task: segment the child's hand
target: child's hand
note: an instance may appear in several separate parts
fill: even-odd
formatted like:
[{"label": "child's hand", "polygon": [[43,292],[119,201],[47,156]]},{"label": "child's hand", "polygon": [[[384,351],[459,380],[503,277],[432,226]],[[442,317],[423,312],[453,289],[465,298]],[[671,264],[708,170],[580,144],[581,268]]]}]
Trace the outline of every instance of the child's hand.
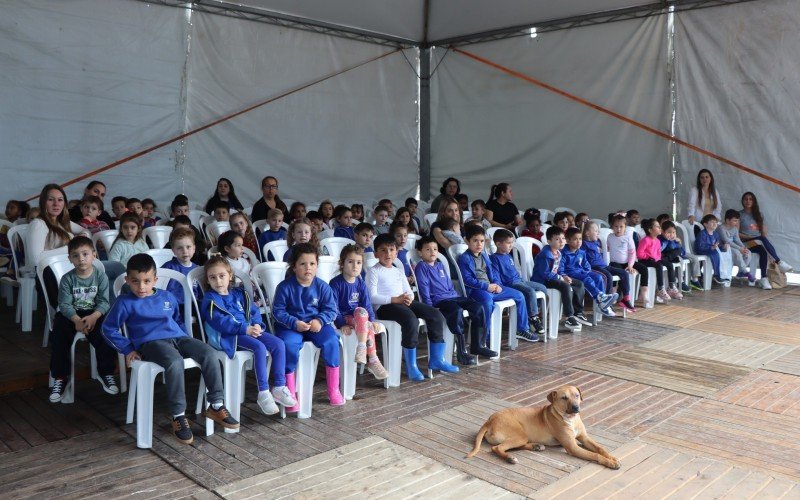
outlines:
[{"label": "child's hand", "polygon": [[131,351],[125,358],[127,367],[129,368],[132,367],[132,363],[137,360],[141,360],[141,358],[138,352],[135,351]]},{"label": "child's hand", "polygon": [[351,326],[347,325],[340,327],[340,331],[346,336],[348,336],[352,334],[353,333],[353,329]]},{"label": "child's hand", "polygon": [[740,250],[743,255],[749,255],[750,253],[750,252],[746,247],[742,247]]},{"label": "child's hand", "polygon": [[298,320],[295,326],[295,330],[302,333],[303,332],[309,331],[310,327],[310,324],[302,321]]},{"label": "child's hand", "polygon": [[411,294],[404,294],[403,296],[404,300],[403,302],[406,306],[410,306],[412,304],[413,300],[413,295]]},{"label": "child's hand", "polygon": [[500,293],[502,289],[499,285],[492,283],[491,282],[488,286],[488,292],[493,293]]},{"label": "child's hand", "polygon": [[247,327],[246,331],[247,335],[251,336],[252,337],[260,337],[261,335],[261,329],[260,325],[251,325]]},{"label": "child's hand", "polygon": [[571,277],[565,275],[565,276],[562,277],[564,282],[568,283],[566,284],[571,284],[573,280],[572,279]]},{"label": "child's hand", "polygon": [[394,304],[405,304],[405,298],[406,298],[405,294],[402,294],[391,298],[391,303]]},{"label": "child's hand", "polygon": [[99,317],[94,314],[84,317],[83,320],[83,324],[84,326],[83,333],[87,334],[91,333],[94,329],[98,318]]},{"label": "child's hand", "polygon": [[322,328],[322,324],[321,323],[318,319],[313,319],[309,324],[309,330],[314,333],[315,333],[319,332]]},{"label": "child's hand", "polygon": [[634,267],[632,265],[626,267],[626,271],[630,274],[635,274],[637,273]]}]

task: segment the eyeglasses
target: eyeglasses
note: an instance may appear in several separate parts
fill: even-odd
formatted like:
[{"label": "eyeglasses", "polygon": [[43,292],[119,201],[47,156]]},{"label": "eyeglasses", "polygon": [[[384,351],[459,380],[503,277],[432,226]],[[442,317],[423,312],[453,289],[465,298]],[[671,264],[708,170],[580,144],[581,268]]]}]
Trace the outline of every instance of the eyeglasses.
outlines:
[{"label": "eyeglasses", "polygon": [[262,189],[278,189],[278,186],[276,185],[266,185],[262,186]]}]

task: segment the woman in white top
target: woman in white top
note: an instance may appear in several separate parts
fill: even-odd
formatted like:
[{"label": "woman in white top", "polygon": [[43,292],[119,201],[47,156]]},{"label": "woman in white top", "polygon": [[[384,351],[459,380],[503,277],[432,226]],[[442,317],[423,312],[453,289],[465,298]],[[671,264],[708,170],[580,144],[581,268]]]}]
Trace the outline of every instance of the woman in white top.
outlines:
[{"label": "woman in white top", "polygon": [[687,210],[688,220],[691,224],[701,220],[706,214],[714,214],[720,221],[722,214],[722,206],[719,194],[715,187],[714,179],[712,174],[708,169],[703,169],[698,172],[696,186],[691,189]]},{"label": "woman in white top", "polygon": [[48,184],[42,189],[39,199],[40,215],[29,223],[26,239],[25,252],[25,260],[27,267],[32,268],[36,266],[43,252],[64,246],[77,234],[83,231],[82,227],[71,221],[66,207],[68,202],[64,191],[58,184]]}]

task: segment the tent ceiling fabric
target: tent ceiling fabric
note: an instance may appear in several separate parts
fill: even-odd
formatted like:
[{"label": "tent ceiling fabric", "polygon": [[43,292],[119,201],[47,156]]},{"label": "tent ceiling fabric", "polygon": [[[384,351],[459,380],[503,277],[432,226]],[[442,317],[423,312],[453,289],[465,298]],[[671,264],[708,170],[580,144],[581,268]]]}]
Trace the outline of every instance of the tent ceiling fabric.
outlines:
[{"label": "tent ceiling fabric", "polygon": [[299,2],[292,0],[241,0],[230,2],[222,0],[221,4],[246,7],[260,11],[285,15],[418,42],[439,40],[515,26],[522,26],[652,4],[654,0],[499,0],[491,2],[483,0],[429,0],[428,32],[426,37],[425,28],[425,0],[340,0],[333,2],[326,0],[306,0]]}]

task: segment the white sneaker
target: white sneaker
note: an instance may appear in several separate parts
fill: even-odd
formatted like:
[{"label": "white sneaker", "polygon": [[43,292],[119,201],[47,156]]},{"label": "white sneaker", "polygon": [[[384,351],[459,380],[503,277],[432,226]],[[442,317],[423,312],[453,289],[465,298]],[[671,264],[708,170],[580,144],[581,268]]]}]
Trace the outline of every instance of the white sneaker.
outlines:
[{"label": "white sneaker", "polygon": [[793,271],[793,270],[792,266],[788,264],[783,261],[781,261],[778,265],[779,269],[784,273],[788,273]]},{"label": "white sneaker", "polygon": [[272,415],[277,414],[280,410],[278,407],[269,391],[260,391],[257,400],[258,404],[263,413],[267,415]]},{"label": "white sneaker", "polygon": [[759,280],[759,287],[765,290],[770,290],[773,288],[772,287],[768,279],[769,278],[764,277]]},{"label": "white sneaker", "polygon": [[289,390],[285,385],[280,387],[274,387],[272,390],[272,395],[277,403],[287,407],[292,407],[297,405],[297,402]]}]

